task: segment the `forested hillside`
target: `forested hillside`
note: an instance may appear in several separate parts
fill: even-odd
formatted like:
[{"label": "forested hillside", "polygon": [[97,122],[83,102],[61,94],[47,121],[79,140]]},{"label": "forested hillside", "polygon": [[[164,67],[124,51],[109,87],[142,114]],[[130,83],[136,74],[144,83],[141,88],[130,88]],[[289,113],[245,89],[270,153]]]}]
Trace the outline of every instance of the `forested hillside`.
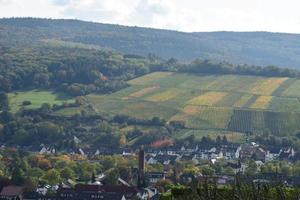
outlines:
[{"label": "forested hillside", "polygon": [[[25,146],[36,145],[42,141],[46,144],[54,144],[61,149],[74,147],[74,137],[79,138],[81,147],[96,147],[104,144],[110,147],[149,145],[156,142],[179,140],[194,136],[197,140],[207,136],[214,138],[220,135],[226,135],[229,141],[238,142],[243,141],[245,133],[261,134],[268,133],[280,138],[288,137],[297,143],[298,139],[300,112],[299,96],[298,92],[300,72],[296,69],[285,68],[292,57],[296,63],[299,58],[289,53],[296,53],[297,47],[292,45],[299,36],[295,35],[262,33],[189,33],[101,24],[71,20],[27,19],[0,19],[0,143]],[[278,64],[283,55],[286,62],[279,67],[270,65],[264,67],[252,64],[258,61],[250,57],[258,58],[260,64]],[[270,57],[258,53],[266,48],[271,50]],[[252,54],[245,50],[245,44],[254,45]],[[244,53],[254,62],[249,63]],[[284,48],[275,48],[281,44]]]},{"label": "forested hillside", "polygon": [[190,61],[196,58],[208,59],[221,61],[225,60],[235,64],[274,65],[285,67],[294,67],[296,68],[300,66],[300,60],[299,56],[300,50],[298,43],[300,39],[300,35],[294,34],[287,34],[260,32],[244,32],[246,33],[226,32],[188,33],[164,30],[114,25],[86,22],[74,20],[56,20],[16,18],[17,19],[0,19],[0,42],[1,46],[10,46],[31,45],[46,42],[50,39],[63,40],[63,41],[76,42],[104,47],[117,50],[127,54],[147,55],[151,53],[159,56],[165,58],[175,57],[183,61]]}]

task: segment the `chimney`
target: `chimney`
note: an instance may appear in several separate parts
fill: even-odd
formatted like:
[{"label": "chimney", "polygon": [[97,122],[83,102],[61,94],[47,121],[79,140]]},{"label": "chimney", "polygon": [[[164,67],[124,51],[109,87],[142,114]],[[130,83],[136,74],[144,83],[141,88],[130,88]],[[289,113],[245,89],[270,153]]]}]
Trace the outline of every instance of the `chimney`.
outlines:
[{"label": "chimney", "polygon": [[138,156],[138,179],[137,184],[138,188],[141,188],[145,187],[145,176],[144,172],[145,168],[145,154],[143,146],[142,146],[139,151]]},{"label": "chimney", "polygon": [[139,157],[138,155],[139,159],[138,157],[139,161],[139,164],[138,165],[140,174],[142,172],[144,172],[145,168],[145,160],[144,162],[145,158],[145,154],[143,146],[142,146],[139,151]]}]

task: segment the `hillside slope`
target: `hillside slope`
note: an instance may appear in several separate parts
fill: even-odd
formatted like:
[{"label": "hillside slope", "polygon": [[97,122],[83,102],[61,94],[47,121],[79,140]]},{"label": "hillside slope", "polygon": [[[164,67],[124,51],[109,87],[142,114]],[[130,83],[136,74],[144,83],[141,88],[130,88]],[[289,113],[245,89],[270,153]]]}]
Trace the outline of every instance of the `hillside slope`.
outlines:
[{"label": "hillside slope", "polygon": [[184,61],[189,61],[196,58],[202,58],[216,60],[225,60],[231,63],[240,64],[269,65],[275,65],[283,67],[289,67],[300,68],[300,47],[299,43],[300,39],[300,35],[296,34],[269,33],[267,32],[246,32],[242,33],[230,32],[217,32],[187,33],[174,31],[122,26],[88,22],[73,20],[52,20],[42,19],[17,18],[13,19],[0,19],[0,46],[17,46],[19,47],[43,43],[45,40],[52,39],[75,42],[94,45],[118,50],[126,54],[146,55],[152,53],[165,58],[174,57]]},{"label": "hillside slope", "polygon": [[276,135],[294,135],[300,128],[298,121],[300,120],[300,106],[298,90],[300,86],[300,80],[292,78],[284,78],[232,75],[194,75],[181,73],[161,72],[155,72],[132,80],[128,82],[131,86],[110,95],[89,95],[85,98],[100,112],[111,114],[123,114],[140,119],[150,119],[154,117],[160,117],[169,121],[180,121],[185,123],[185,127],[191,129],[213,130],[226,131],[249,132],[257,133],[268,131]]}]

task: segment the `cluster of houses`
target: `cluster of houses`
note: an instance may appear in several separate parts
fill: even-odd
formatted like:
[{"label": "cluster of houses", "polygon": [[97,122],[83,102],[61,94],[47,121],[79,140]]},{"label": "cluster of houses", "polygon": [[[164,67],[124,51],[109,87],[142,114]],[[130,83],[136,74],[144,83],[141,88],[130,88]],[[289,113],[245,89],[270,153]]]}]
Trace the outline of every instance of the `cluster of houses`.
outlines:
[{"label": "cluster of houses", "polygon": [[[248,142],[240,145],[238,144],[232,144],[215,146],[207,145],[197,145],[188,147],[184,146],[178,147],[179,146],[174,146],[158,149],[160,148],[152,148],[146,149],[146,164],[153,164],[160,163],[164,165],[168,165],[173,164],[177,161],[193,161],[196,165],[202,160],[208,160],[213,163],[220,159],[230,161],[234,161],[250,159],[263,162],[278,160],[292,160],[296,154],[295,150],[291,147],[264,147],[254,142]],[[102,155],[121,155],[125,157],[128,156],[133,156],[136,154],[136,150],[122,148],[118,149],[82,149],[80,148],[67,153],[78,154],[92,158],[93,156]],[[54,148],[42,146],[38,152],[41,154],[53,154],[57,152]]]},{"label": "cluster of houses", "polygon": [[[242,144],[231,144],[215,146],[207,145],[196,145],[187,147],[185,146],[173,146],[162,148],[153,148],[145,149],[145,163],[151,165],[160,164],[164,166],[172,166],[178,161],[191,161],[196,165],[201,163],[201,161],[208,161],[213,164],[219,160],[226,161],[228,166],[232,168],[235,173],[244,172],[247,168],[246,161],[250,159],[254,161],[258,167],[262,166],[265,162],[277,160],[284,160],[291,161],[295,159],[296,151],[291,147],[264,147],[254,142],[249,142]],[[69,153],[74,154],[78,154],[92,158],[93,156],[102,155],[108,155],[117,154],[126,157],[136,156],[136,151],[129,149],[116,149],[112,150],[102,149],[96,149],[92,150],[88,149],[78,149]],[[155,183],[165,175],[162,171],[149,175],[150,183]],[[44,154],[50,154],[55,152],[55,149],[51,148],[42,147],[39,153]]]},{"label": "cluster of houses", "polygon": [[261,146],[253,142],[240,145],[236,145],[232,144],[231,145],[211,146],[201,146],[197,145],[193,147],[187,148],[183,146],[179,148],[175,148],[157,149],[152,149],[147,152],[146,159],[147,164],[155,164],[159,163],[165,165],[173,164],[177,161],[193,161],[196,165],[202,160],[208,160],[214,163],[218,160],[221,159],[231,162],[232,161],[240,161],[242,162],[248,159],[252,159],[256,161],[260,161],[264,163],[268,161],[279,160],[292,160],[296,154],[295,150],[291,147],[283,148],[278,148],[274,147],[269,149]]}]

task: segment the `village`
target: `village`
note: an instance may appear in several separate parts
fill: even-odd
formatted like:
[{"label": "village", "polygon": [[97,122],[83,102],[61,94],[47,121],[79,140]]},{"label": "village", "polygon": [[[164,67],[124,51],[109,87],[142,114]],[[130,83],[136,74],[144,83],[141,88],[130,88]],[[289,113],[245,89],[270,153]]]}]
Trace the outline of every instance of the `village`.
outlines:
[{"label": "village", "polygon": [[[195,181],[201,182],[210,181],[220,185],[231,184],[238,175],[250,181],[259,181],[266,182],[281,181],[288,185],[300,185],[300,177],[290,177],[286,175],[277,173],[254,174],[243,177],[249,167],[249,160],[255,163],[258,170],[265,165],[265,163],[279,160],[289,162],[293,162],[296,157],[296,151],[291,147],[267,149],[254,142],[247,142],[243,144],[231,144],[215,146],[206,145],[184,146],[177,146],[154,149],[155,148],[140,148],[136,150],[124,149],[121,148],[113,150],[105,149],[98,149],[92,150],[79,148],[75,151],[69,152],[71,154],[78,154],[92,161],[95,155],[119,155],[126,159],[138,157],[138,166],[133,170],[133,177],[135,184],[131,184],[119,177],[117,185],[110,185],[106,184],[106,173],[97,174],[87,183],[80,183],[70,180],[66,182],[55,185],[44,185],[37,188],[35,193],[27,194],[21,186],[10,185],[3,187],[0,196],[0,200],[13,199],[37,199],[41,200],[94,199],[116,199],[120,200],[143,199],[159,199],[160,194],[159,190],[160,184],[166,181],[173,184],[182,183],[189,183]],[[204,174],[199,172],[195,173],[188,173],[176,174],[176,170],[172,170],[176,164],[182,162],[187,162],[200,166],[207,162],[211,165],[217,165],[220,161],[225,166],[231,168],[233,173],[224,173]],[[57,154],[56,150],[50,147],[42,146],[40,150],[36,153],[43,155]],[[161,165],[161,171],[148,171],[147,166]]]}]

